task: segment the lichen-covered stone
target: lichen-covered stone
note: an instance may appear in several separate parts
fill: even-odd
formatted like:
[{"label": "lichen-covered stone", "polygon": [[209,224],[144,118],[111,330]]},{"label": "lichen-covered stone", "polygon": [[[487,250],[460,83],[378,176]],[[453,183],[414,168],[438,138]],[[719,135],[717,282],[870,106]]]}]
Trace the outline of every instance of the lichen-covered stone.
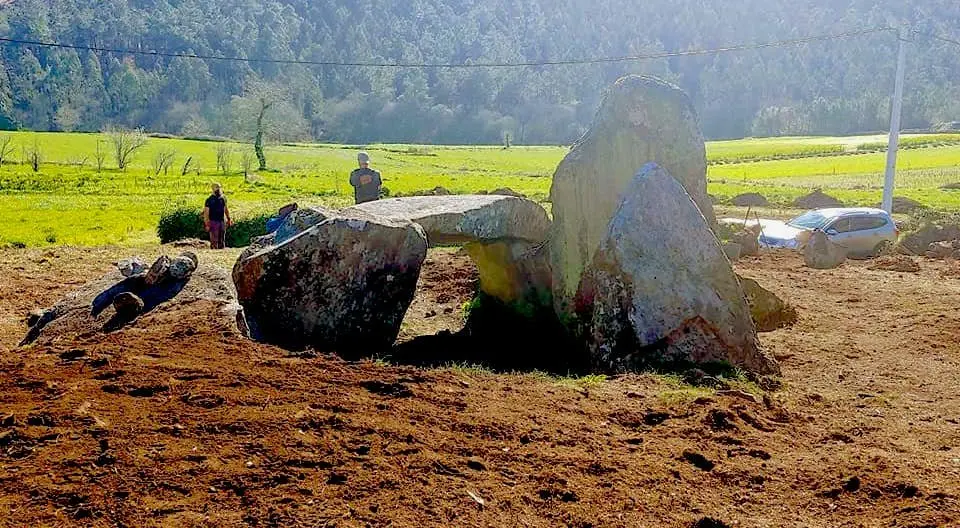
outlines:
[{"label": "lichen-covered stone", "polygon": [[705,145],[694,108],[689,98],[676,86],[651,77],[630,76],[618,80],[605,98],[589,132],[578,142],[556,170],[550,194],[554,221],[551,243],[554,296],[558,311],[566,312],[579,284],[581,276],[607,232],[608,224],[622,201],[623,194],[640,168],[649,162],[657,162],[680,182],[711,226],[715,223],[713,207],[706,191],[706,162]]},{"label": "lichen-covered stone", "polygon": [[665,170],[653,163],[642,169],[628,188],[590,264],[584,273],[575,300],[575,308],[594,368],[605,371],[630,371],[673,362],[725,362],[763,375],[780,373],[777,363],[761,349],[743,290],[709,225],[684,188]]},{"label": "lichen-covered stone", "polygon": [[240,303],[244,306],[252,337],[263,341],[291,348],[310,348],[351,356],[372,354],[390,347],[397,337],[403,317],[413,298],[421,267],[426,255],[427,241],[422,229],[411,221],[386,219],[353,211],[350,215],[330,218],[282,243],[241,258],[235,266],[233,275]]}]

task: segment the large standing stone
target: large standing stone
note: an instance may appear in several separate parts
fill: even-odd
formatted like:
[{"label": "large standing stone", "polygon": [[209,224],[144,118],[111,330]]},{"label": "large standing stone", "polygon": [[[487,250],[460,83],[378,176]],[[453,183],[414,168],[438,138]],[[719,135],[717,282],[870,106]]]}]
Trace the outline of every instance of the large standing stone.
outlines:
[{"label": "large standing stone", "polygon": [[665,170],[653,163],[644,167],[629,187],[582,279],[575,303],[593,365],[604,371],[629,371],[672,362],[726,362],[762,375],[779,373],[778,364],[760,348],[751,314],[741,286],[708,223],[682,186]]},{"label": "large standing stone", "polygon": [[804,259],[807,266],[816,269],[833,269],[842,265],[847,260],[847,255],[844,249],[830,241],[828,237],[820,230],[815,230],[811,234],[803,250]]},{"label": "large standing stone", "polygon": [[[704,142],[695,111],[688,97],[677,87],[652,77],[629,76],[619,80],[605,98],[590,130],[564,159],[555,173],[551,190],[554,224],[551,240],[554,297],[558,310],[564,313],[576,291],[582,273],[607,232],[608,224],[621,203],[623,194],[639,169],[649,162],[657,162],[682,184],[711,226],[715,223],[713,208],[706,191],[706,159]],[[651,207],[663,207],[652,201]]]},{"label": "large standing stone", "polygon": [[481,291],[508,303],[519,301],[533,301],[550,306],[551,276],[548,254],[544,243],[550,232],[550,219],[543,207],[532,201],[512,196],[492,195],[455,195],[398,198],[369,202],[346,209],[345,213],[359,211],[396,220],[410,220],[422,226],[431,246],[442,244],[464,244],[469,254],[478,266]]},{"label": "large standing stone", "polygon": [[244,306],[251,333],[257,339],[292,348],[311,347],[320,351],[332,351],[347,355],[372,353],[390,347],[397,337],[404,314],[412,301],[427,247],[426,238],[421,228],[412,222],[390,220],[354,211],[348,216],[331,218],[278,245],[269,247],[239,260],[233,274],[240,302]]}]

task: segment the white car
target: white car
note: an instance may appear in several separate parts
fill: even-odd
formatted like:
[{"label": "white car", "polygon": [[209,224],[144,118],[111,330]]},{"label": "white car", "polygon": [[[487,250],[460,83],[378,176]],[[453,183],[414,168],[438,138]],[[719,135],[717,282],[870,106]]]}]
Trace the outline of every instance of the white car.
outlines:
[{"label": "white car", "polygon": [[785,223],[776,221],[761,221],[763,229],[759,239],[761,247],[772,248],[800,248],[806,241],[812,231],[819,229],[835,244],[846,249],[849,255],[873,256],[897,242],[899,234],[896,224],[889,214],[882,210],[871,208],[835,208],[810,211]]}]

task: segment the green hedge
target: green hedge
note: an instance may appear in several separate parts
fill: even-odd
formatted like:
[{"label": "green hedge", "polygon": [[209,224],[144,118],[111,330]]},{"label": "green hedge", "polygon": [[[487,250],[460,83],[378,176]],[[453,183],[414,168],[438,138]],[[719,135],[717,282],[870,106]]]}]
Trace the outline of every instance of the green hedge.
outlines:
[{"label": "green hedge", "polygon": [[[162,212],[157,231],[160,241],[164,244],[178,240],[191,239],[201,239],[206,240],[210,237],[205,230],[202,219],[202,211],[194,208],[182,206]],[[226,243],[228,247],[247,247],[253,238],[267,234],[266,223],[270,215],[262,214],[254,216],[234,219],[234,225],[226,230]]]}]

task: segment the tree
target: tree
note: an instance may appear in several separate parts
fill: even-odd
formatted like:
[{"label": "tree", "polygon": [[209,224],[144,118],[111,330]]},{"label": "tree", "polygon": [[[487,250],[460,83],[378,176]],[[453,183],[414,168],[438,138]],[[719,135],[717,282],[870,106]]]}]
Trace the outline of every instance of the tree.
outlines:
[{"label": "tree", "polygon": [[277,85],[259,80],[253,80],[248,83],[243,96],[235,96],[231,102],[231,106],[236,136],[253,139],[254,150],[259,163],[259,171],[267,171],[267,161],[264,149],[264,145],[268,138],[276,134],[290,123],[284,123],[277,117],[283,113],[281,106],[286,106],[284,89]]},{"label": "tree", "polygon": [[253,167],[254,159],[254,153],[249,149],[243,149],[240,161],[244,176],[244,180],[248,181],[250,173]]},{"label": "tree", "polygon": [[26,157],[34,173],[35,172],[39,172],[43,159],[43,151],[37,139],[35,139],[32,147],[26,150]]},{"label": "tree", "polygon": [[228,174],[232,166],[232,162],[233,148],[228,144],[222,143],[216,148],[217,170],[221,170],[223,174]]},{"label": "tree", "polygon": [[106,132],[113,147],[113,153],[118,169],[125,170],[128,165],[132,160],[137,150],[141,149],[147,142],[147,136],[141,127],[133,130],[116,127],[111,127]]},{"label": "tree", "polygon": [[13,140],[13,135],[5,134],[0,137],[0,166],[7,162],[9,157],[13,154],[15,147]]},{"label": "tree", "polygon": [[94,158],[96,165],[97,173],[102,173],[107,155],[107,150],[105,146],[105,142],[99,138],[96,143]]},{"label": "tree", "polygon": [[172,148],[168,147],[160,150],[155,154],[152,165],[155,176],[159,176],[160,172],[163,172],[166,176],[169,169],[172,165],[178,152]]}]

